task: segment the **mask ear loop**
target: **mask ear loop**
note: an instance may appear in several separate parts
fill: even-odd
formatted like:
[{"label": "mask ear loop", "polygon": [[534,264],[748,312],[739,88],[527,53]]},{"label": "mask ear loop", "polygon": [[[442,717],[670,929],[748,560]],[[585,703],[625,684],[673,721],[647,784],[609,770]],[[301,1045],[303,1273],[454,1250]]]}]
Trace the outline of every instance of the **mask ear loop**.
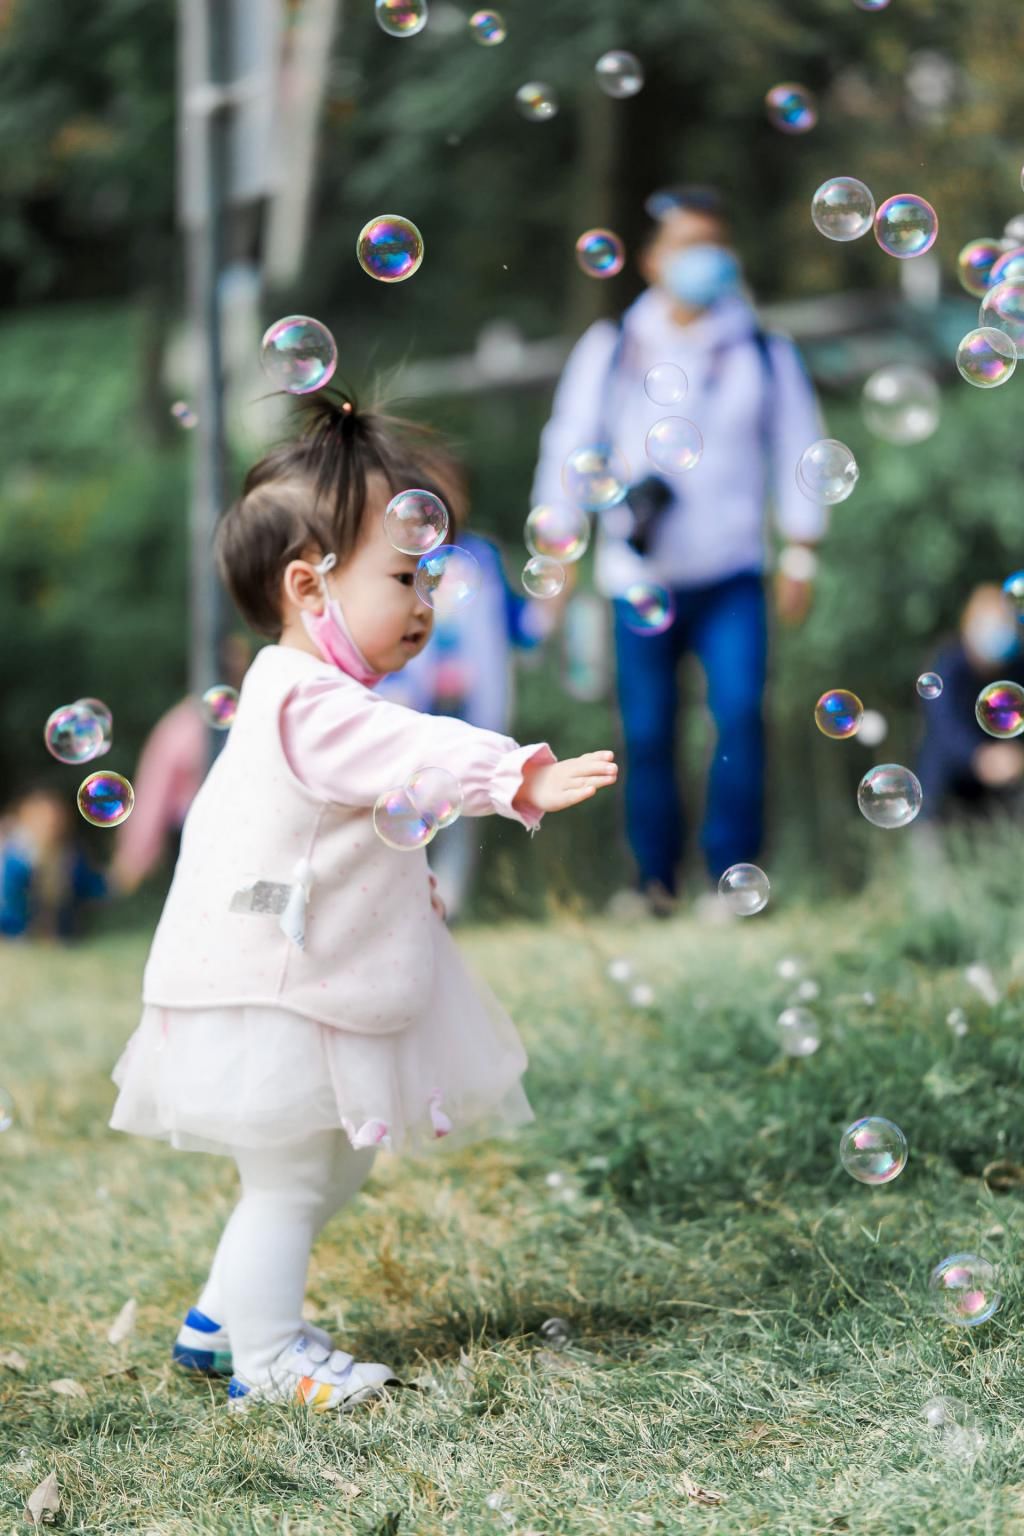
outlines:
[{"label": "mask ear loop", "polygon": [[335,553],[330,552],[313,568],[320,578],[320,585],[326,603],[330,601],[330,595],[326,582],[326,574],[337,565],[337,557]]}]

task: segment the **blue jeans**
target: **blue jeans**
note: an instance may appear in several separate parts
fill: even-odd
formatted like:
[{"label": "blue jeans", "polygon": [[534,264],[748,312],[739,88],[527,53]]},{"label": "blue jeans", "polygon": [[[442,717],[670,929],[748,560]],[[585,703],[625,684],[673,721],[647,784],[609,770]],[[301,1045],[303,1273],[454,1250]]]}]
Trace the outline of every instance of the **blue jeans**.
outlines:
[{"label": "blue jeans", "polygon": [[625,802],[628,839],[638,867],[641,885],[657,880],[673,892],[684,843],[684,819],[675,772],[678,699],[677,675],[682,655],[694,652],[706,674],[708,705],[717,730],[717,742],[710,773],[700,846],[713,881],[732,863],[756,859],[763,835],[764,749],[762,706],[766,675],[767,631],[764,585],[759,573],[747,572],[702,588],[675,590],[676,617],[668,630],[658,635],[633,633],[623,621],[628,606],[620,599],[614,601],[617,688],[626,748]]}]

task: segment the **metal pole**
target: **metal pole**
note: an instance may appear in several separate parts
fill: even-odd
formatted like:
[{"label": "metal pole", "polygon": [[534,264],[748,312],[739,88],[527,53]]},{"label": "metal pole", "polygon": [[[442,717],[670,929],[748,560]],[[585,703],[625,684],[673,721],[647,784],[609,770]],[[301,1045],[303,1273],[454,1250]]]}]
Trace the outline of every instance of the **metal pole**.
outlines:
[{"label": "metal pole", "polygon": [[[224,263],[229,137],[233,105],[230,91],[225,89],[230,66],[229,0],[203,0],[206,79],[202,88],[190,92],[185,104],[188,132],[198,135],[205,193],[204,217],[188,231],[189,310],[198,372],[198,406],[190,526],[190,691],[198,698],[219,679],[219,649],[224,630],[225,603],[212,558],[212,539],[224,501],[226,481],[225,402],[220,281]],[[209,731],[210,763],[224,744],[223,732]]]}]

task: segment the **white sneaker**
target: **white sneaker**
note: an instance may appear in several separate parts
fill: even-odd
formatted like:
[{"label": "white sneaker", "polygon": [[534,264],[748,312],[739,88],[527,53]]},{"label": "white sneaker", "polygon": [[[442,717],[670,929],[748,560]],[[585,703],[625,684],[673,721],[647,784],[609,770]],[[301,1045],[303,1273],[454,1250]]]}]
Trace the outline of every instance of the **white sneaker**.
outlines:
[{"label": "white sneaker", "polygon": [[265,1381],[250,1384],[235,1373],[228,1386],[229,1412],[244,1412],[256,1402],[296,1402],[306,1404],[316,1412],[336,1410],[344,1412],[373,1397],[384,1395],[385,1387],[404,1385],[390,1368],[380,1363],[356,1362],[348,1352],[327,1347],[304,1328],[295,1341],[284,1350],[268,1369]]}]

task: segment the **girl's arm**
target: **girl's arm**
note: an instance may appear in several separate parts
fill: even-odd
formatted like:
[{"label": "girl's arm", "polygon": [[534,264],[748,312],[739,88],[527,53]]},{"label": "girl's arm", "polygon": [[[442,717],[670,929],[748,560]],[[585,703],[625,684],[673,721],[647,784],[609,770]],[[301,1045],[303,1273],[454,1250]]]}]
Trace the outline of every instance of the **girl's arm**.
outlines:
[{"label": "girl's arm", "polygon": [[294,772],[312,792],[335,803],[371,807],[382,792],[404,784],[418,769],[429,766],[444,768],[458,780],[463,790],[463,815],[501,814],[530,827],[537,825],[543,812],[522,798],[525,767],[555,763],[555,757],[546,743],[521,746],[510,737],[469,725],[453,717],[428,715],[386,700],[339,674],[338,680],[317,678],[300,684],[287,699],[281,714],[282,747]]}]

